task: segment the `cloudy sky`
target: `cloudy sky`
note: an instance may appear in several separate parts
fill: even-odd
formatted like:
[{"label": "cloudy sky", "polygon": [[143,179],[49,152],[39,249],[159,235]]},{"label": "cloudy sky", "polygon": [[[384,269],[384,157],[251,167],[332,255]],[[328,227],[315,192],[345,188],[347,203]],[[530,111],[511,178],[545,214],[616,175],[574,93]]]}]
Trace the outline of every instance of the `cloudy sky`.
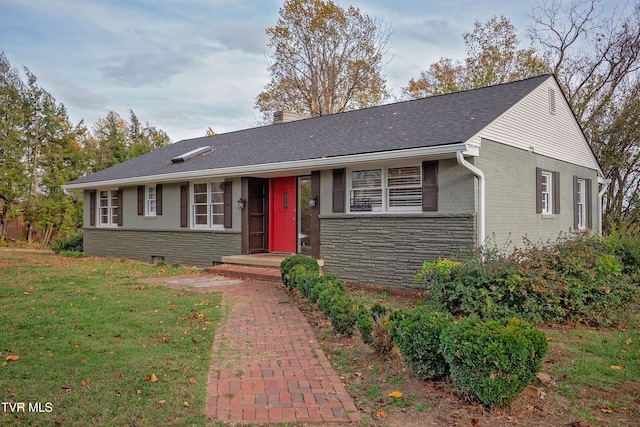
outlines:
[{"label": "cloudy sky", "polygon": [[[82,119],[89,126],[112,110],[126,118],[131,108],[140,119],[166,131],[173,141],[202,136],[210,125],[218,133],[256,126],[260,115],[253,107],[255,97],[269,81],[265,60],[270,56],[265,29],[276,24],[282,0],[0,0],[0,48],[14,67],[27,67],[38,77],[40,85],[66,106],[72,122],[77,123]],[[485,22],[493,16],[503,14],[518,28],[520,40],[526,40],[526,30],[531,21],[529,17],[538,0],[392,0],[335,0],[342,6],[354,5],[367,15],[379,18],[393,29],[385,73],[389,88],[398,96],[402,87],[442,56],[463,59],[466,52],[461,34],[472,30],[474,21]],[[623,4],[626,0],[605,0],[608,5]]]}]

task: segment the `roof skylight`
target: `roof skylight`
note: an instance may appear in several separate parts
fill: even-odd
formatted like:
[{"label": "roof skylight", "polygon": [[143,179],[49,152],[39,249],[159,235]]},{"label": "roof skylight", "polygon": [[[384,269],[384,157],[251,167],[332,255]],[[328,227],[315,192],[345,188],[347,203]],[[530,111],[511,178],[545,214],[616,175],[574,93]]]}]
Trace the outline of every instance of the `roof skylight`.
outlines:
[{"label": "roof skylight", "polygon": [[171,161],[174,164],[178,163],[182,163],[186,161],[194,158],[201,154],[202,154],[211,150],[211,146],[203,146],[205,147],[200,147],[176,157],[172,158]]}]

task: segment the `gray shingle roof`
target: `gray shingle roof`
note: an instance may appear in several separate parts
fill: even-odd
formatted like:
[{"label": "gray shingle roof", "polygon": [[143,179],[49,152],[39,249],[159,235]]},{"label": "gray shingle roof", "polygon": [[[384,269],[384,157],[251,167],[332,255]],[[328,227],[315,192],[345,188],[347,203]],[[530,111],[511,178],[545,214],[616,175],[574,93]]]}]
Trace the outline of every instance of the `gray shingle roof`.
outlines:
[{"label": "gray shingle roof", "polygon": [[[183,140],[120,164],[76,180],[68,184],[80,184],[149,176],[242,166],[246,166],[408,149],[438,146],[464,142],[484,128],[550,77],[545,75],[520,81],[484,88],[386,105],[292,122],[231,132],[214,136]],[[182,163],[172,163],[171,159],[203,146],[212,146],[213,152]]]}]

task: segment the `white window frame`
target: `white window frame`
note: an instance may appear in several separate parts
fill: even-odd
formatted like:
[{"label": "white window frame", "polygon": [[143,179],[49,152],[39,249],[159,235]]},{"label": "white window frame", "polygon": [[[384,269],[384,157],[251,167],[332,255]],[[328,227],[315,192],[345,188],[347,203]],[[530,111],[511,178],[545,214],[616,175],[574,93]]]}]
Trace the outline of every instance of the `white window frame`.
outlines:
[{"label": "white window frame", "polygon": [[586,199],[585,195],[586,187],[586,181],[583,179],[576,179],[576,205],[578,211],[577,214],[578,222],[577,220],[578,229],[581,230],[586,229]]},{"label": "white window frame", "polygon": [[[203,181],[191,183],[190,206],[192,228],[197,229],[224,229],[224,181]],[[206,194],[203,192],[196,193],[196,186],[202,186],[206,186]],[[198,218],[202,219],[206,214],[206,223],[202,222],[198,223]],[[212,186],[219,186],[218,191],[212,191]],[[222,222],[216,223],[213,218],[220,218]],[[199,195],[201,201],[196,204],[196,196]],[[220,198],[216,199],[213,194],[221,194]],[[198,212],[198,206],[207,208]],[[202,196],[205,196],[203,200]]]},{"label": "white window frame", "polygon": [[[418,212],[422,212],[422,169],[421,164],[410,163],[408,164],[395,164],[387,167],[377,166],[371,166],[349,169],[347,171],[347,205],[349,213],[366,214]],[[368,187],[354,187],[354,180],[353,173],[361,171],[380,171],[380,184]],[[415,178],[413,183],[396,184],[390,183],[391,176],[390,171],[405,168],[415,168],[419,174]],[[373,200],[373,202],[370,210],[366,210],[352,209],[352,200],[358,191],[366,195],[368,190],[372,194],[374,199],[380,199],[380,201]],[[392,199],[394,195],[394,191],[405,192],[410,192],[414,189],[417,193],[412,198],[416,201],[415,205],[396,206],[392,206]]]},{"label": "white window frame", "polygon": [[157,213],[157,193],[156,186],[154,185],[152,186],[147,186],[145,189],[145,212],[146,216],[156,217]]},{"label": "white window frame", "polygon": [[553,214],[553,172],[541,171],[541,194],[542,210],[542,214],[549,215]]},{"label": "white window frame", "polygon": [[[118,198],[118,188],[108,188],[106,189],[101,189],[97,191],[96,210],[97,219],[96,223],[98,227],[118,227],[118,210],[121,206],[121,202]],[[104,193],[106,193],[106,197],[102,197]],[[115,200],[117,204],[113,204]],[[105,215],[107,220],[105,222]],[[105,202],[103,206],[103,200]],[[103,213],[107,214],[103,215]]]}]

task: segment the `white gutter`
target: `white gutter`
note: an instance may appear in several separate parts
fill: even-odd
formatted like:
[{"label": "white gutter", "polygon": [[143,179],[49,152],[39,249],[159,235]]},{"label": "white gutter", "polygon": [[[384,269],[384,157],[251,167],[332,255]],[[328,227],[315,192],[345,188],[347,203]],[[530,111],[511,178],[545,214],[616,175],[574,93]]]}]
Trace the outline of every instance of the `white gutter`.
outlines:
[{"label": "white gutter", "polygon": [[456,151],[456,157],[459,164],[472,172],[478,179],[478,202],[477,225],[477,237],[478,247],[483,248],[485,241],[485,180],[483,172],[479,169],[464,159],[463,151]]},{"label": "white gutter", "polygon": [[322,169],[349,166],[356,164],[385,161],[399,159],[416,158],[438,155],[450,155],[457,152],[464,151],[473,156],[477,152],[473,149],[468,149],[464,142],[447,145],[361,154],[323,158],[253,165],[247,165],[214,169],[190,171],[108,180],[66,185],[62,186],[65,190],[76,189],[89,189],[110,186],[127,186],[140,185],[155,182],[180,182],[206,178],[249,176],[256,176],[264,174],[283,172],[291,173],[313,169]]},{"label": "white gutter", "polygon": [[598,231],[602,236],[602,225],[604,209],[603,208],[603,198],[608,189],[612,179],[605,179],[599,178],[598,181],[602,186],[602,187],[598,194]]},{"label": "white gutter", "polygon": [[64,194],[75,198],[82,198],[84,197],[83,194],[80,194],[69,191],[65,186],[62,186]]}]

